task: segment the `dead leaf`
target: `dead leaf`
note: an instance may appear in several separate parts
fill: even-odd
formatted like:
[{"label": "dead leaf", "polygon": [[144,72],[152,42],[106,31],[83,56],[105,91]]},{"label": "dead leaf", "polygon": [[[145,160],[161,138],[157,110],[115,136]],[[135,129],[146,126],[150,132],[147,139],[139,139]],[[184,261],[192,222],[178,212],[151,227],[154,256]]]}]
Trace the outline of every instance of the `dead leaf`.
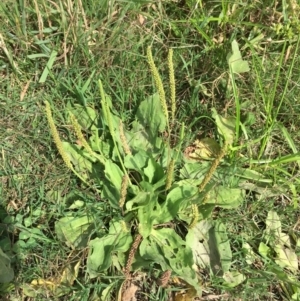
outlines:
[{"label": "dead leaf", "polygon": [[31,82],[31,80],[29,80],[26,84],[22,90],[20,94],[20,101],[23,101],[24,98]]},{"label": "dead leaf", "polygon": [[62,273],[60,281],[60,284],[72,286],[74,282],[78,275],[81,260],[77,261],[79,262],[75,262],[66,266]]},{"label": "dead leaf", "polygon": [[[196,289],[187,283],[182,279],[175,277],[172,279],[174,280],[172,281],[185,287],[185,289],[180,291],[176,292],[175,297],[175,301],[193,301],[196,296],[197,296],[197,292]],[[198,297],[200,297],[199,295]]]},{"label": "dead leaf", "polygon": [[132,282],[130,282],[128,286],[127,284],[126,287],[123,291],[121,301],[137,301],[135,294],[139,287]]},{"label": "dead leaf", "polygon": [[49,291],[56,296],[62,296],[68,293],[70,289],[78,275],[81,260],[68,264],[64,269],[61,274],[51,278],[45,279],[35,279],[29,284],[27,284],[27,291],[31,292],[32,291],[38,291],[42,293]]},{"label": "dead leaf", "polygon": [[163,288],[167,286],[170,279],[171,273],[171,272],[172,271],[168,270],[164,272],[158,280],[157,282],[159,286],[163,287]]},{"label": "dead leaf", "polygon": [[139,14],[138,17],[138,24],[141,26],[143,26],[146,20],[146,19],[143,15]]},{"label": "dead leaf", "polygon": [[175,297],[175,301],[193,301],[196,296],[197,296],[196,291],[194,288],[189,288],[188,290],[179,292],[176,292]]},{"label": "dead leaf", "polygon": [[35,287],[40,286],[46,287],[50,290],[53,290],[56,286],[57,285],[56,281],[49,280],[43,279],[34,279],[33,281],[32,279],[31,285]]},{"label": "dead leaf", "polygon": [[[199,299],[200,300],[207,301],[214,300],[218,300],[222,299],[223,300],[227,300],[229,298],[229,294],[223,294],[219,295],[208,295]],[[236,300],[239,301],[241,301],[241,299]]]}]

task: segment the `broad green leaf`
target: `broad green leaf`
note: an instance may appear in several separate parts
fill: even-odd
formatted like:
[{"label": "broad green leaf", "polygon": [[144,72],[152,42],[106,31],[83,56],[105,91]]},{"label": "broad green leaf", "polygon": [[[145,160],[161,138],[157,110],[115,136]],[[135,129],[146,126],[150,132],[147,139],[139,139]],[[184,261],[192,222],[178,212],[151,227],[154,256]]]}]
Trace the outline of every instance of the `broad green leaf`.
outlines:
[{"label": "broad green leaf", "polygon": [[292,300],[299,301],[300,299],[300,288],[295,286],[293,286],[293,290],[294,294],[292,296]]},{"label": "broad green leaf", "polygon": [[98,137],[98,134],[94,134],[89,138],[88,143],[89,145],[94,152],[98,153],[99,154],[97,155],[102,157],[102,161],[104,161],[108,158],[109,158],[111,151],[111,145],[107,142]]},{"label": "broad green leaf", "polygon": [[265,243],[261,242],[260,242],[259,246],[258,251],[261,256],[265,258],[269,258],[271,251],[271,250]]},{"label": "broad green leaf", "polygon": [[265,237],[267,241],[267,243],[269,243],[274,247],[277,243],[281,235],[281,224],[280,219],[278,215],[275,211],[269,211],[267,217],[266,222]]},{"label": "broad green leaf", "polygon": [[[161,192],[164,188],[165,190],[166,180],[166,174],[164,172],[160,173],[160,170],[159,172],[155,174],[155,178],[156,176],[158,177],[153,180],[155,181],[152,185],[151,183],[153,190],[154,191],[159,191]],[[157,183],[156,181],[157,179]],[[161,177],[163,178],[160,178]]]},{"label": "broad green leaf", "polygon": [[87,261],[87,271],[89,274],[91,278],[97,277],[98,273],[105,270],[109,268],[111,264],[111,252],[112,252],[114,248],[113,247],[116,237],[107,235],[107,236],[102,237],[100,238],[96,238],[90,241],[89,245],[90,251]]},{"label": "broad green leaf", "polygon": [[197,163],[199,162],[194,162],[192,163],[185,163],[183,167],[180,171],[180,178],[183,179],[197,179],[202,180],[206,174],[210,167],[211,163],[209,162],[205,162]]},{"label": "broad green leaf", "polygon": [[168,261],[166,259],[161,248],[159,246],[153,239],[151,236],[146,237],[148,238],[143,239],[141,243],[139,248],[140,256],[141,256],[143,260],[157,263],[161,266],[162,270],[170,270],[171,268]]},{"label": "broad green leaf", "polygon": [[68,217],[64,217],[57,221],[55,225],[55,231],[60,241],[65,242],[67,246],[72,247],[73,249],[86,247],[91,234],[92,234],[94,227],[94,223],[95,221],[91,218],[87,216],[77,217],[70,216]]},{"label": "broad green leaf", "polygon": [[131,195],[136,196],[140,193],[141,190],[139,186],[137,185],[131,184],[133,185],[131,185],[128,187],[128,191]]},{"label": "broad green leaf", "polygon": [[106,165],[105,163],[105,168],[104,172],[106,177],[114,187],[118,190],[122,189],[121,188],[122,179],[123,173],[119,167],[119,166],[114,163],[110,160],[107,160]]},{"label": "broad green leaf", "polygon": [[211,218],[211,216],[215,208],[215,205],[213,204],[208,204],[204,203],[206,204],[202,204],[198,206],[199,215],[199,219],[202,220],[206,219]]},{"label": "broad green leaf", "polygon": [[[11,239],[10,237],[5,235],[1,235],[0,244],[0,250],[1,248],[4,253],[7,251],[9,252],[11,249],[11,243],[12,245]],[[2,216],[1,215],[1,211],[0,213],[0,218],[4,217]],[[3,223],[2,226],[4,225]],[[3,219],[2,220],[3,222]]]},{"label": "broad green leaf", "polygon": [[236,74],[247,72],[251,71],[250,70],[248,62],[242,59],[241,52],[240,52],[238,44],[236,40],[233,40],[231,46],[232,44],[232,52],[229,57],[228,60],[229,66],[233,73],[238,73]]},{"label": "broad green leaf", "polygon": [[[101,113],[103,122],[107,126],[104,129],[104,133],[108,133],[111,135],[107,135],[110,140],[115,142],[118,150],[117,151],[115,145],[111,156],[111,160],[119,161],[119,153],[124,156],[123,140],[124,135],[127,142],[130,137],[129,137],[125,128],[122,121],[118,115],[118,113],[113,109],[112,104],[110,97],[104,95],[105,99],[101,99],[102,109]],[[99,81],[100,91],[104,92],[102,86],[101,81]],[[120,130],[121,126],[123,129],[123,135],[120,134]]]},{"label": "broad green leaf", "polygon": [[[149,238],[151,245],[157,244],[156,251],[159,250],[164,257],[166,262],[165,266],[170,266],[175,275],[181,278],[192,286],[196,289],[198,294],[201,295],[201,290],[197,278],[195,271],[193,269],[194,260],[193,259],[193,255],[191,250],[176,232],[172,229],[166,228],[161,228],[163,229],[153,230]],[[155,263],[156,262],[155,255],[157,254],[152,254]]]},{"label": "broad green leaf", "polygon": [[187,186],[181,186],[173,188],[168,194],[165,202],[163,203],[161,216],[163,220],[160,221],[163,222],[167,222],[171,220],[176,216],[180,209],[183,209],[183,214],[186,207],[186,206],[189,202],[190,199],[198,192],[198,188],[195,186],[191,186],[185,185]]},{"label": "broad green leaf", "polygon": [[69,209],[76,209],[83,208],[85,204],[85,202],[81,200],[75,200],[72,205],[69,206]]},{"label": "broad green leaf", "polygon": [[281,233],[281,224],[280,219],[278,215],[275,211],[269,211],[267,216],[266,223],[266,228],[267,232],[271,233],[271,232],[275,234],[277,236],[279,236],[279,233]]},{"label": "broad green leaf", "polygon": [[114,114],[112,114],[111,117],[112,122],[113,126],[114,134],[114,138],[116,142],[117,145],[118,153],[115,147],[113,149],[112,159],[119,162],[118,151],[120,153],[123,158],[125,155],[123,144],[123,138],[121,138],[120,129],[121,125],[123,129],[123,133],[125,137],[125,138],[127,145],[130,138],[131,138],[130,134],[126,131],[125,126],[120,118]]},{"label": "broad green leaf", "polygon": [[220,185],[215,188],[211,189],[208,194],[207,197],[206,203],[209,204],[215,204],[215,206],[218,206],[222,208],[231,209],[239,207],[241,205],[245,198],[245,191],[242,189],[225,187]]},{"label": "broad green leaf", "polygon": [[[220,276],[224,273],[229,271],[231,264],[232,254],[228,237],[226,232],[225,225],[220,222],[216,221],[211,221],[205,220],[200,222],[188,232],[186,239],[187,243],[193,251],[193,255],[196,261],[200,266],[208,264],[208,256],[209,258],[209,266],[214,273],[215,274]],[[198,251],[197,247],[201,247]]]},{"label": "broad green leaf", "polygon": [[291,248],[291,240],[288,234],[284,233],[281,232],[279,235],[278,240],[278,244],[282,245],[282,246],[284,245],[290,248]]},{"label": "broad green leaf", "polygon": [[159,138],[157,138],[156,143],[157,144],[153,145],[148,134],[145,129],[138,121],[134,121],[132,124],[132,130],[128,133],[129,137],[128,141],[129,143],[130,148],[135,152],[139,152],[141,150],[152,152],[157,149],[157,145],[160,146],[162,140]]},{"label": "broad green leaf", "polygon": [[[159,132],[165,130],[167,122],[164,113],[163,113],[161,104],[158,93],[156,93],[145,100],[141,102],[141,103],[137,111],[137,118],[139,122],[147,131],[149,135],[150,141],[155,141],[158,136]],[[152,144],[155,145],[155,143]]]},{"label": "broad green leaf", "polygon": [[247,264],[251,265],[252,264],[253,264],[256,258],[256,255],[253,250],[251,246],[246,242],[244,242],[242,246],[243,250],[245,254],[245,257]]},{"label": "broad green leaf", "polygon": [[21,259],[25,259],[25,256],[22,254],[25,254],[27,247],[26,242],[22,240],[19,240],[14,244],[13,249],[14,253],[16,253],[18,258]]},{"label": "broad green leaf", "polygon": [[223,278],[225,281],[224,285],[225,284],[228,287],[232,288],[237,286],[246,280],[246,277],[242,274],[237,271],[232,271],[224,273]]},{"label": "broad green leaf", "polygon": [[87,158],[88,154],[83,150],[78,148],[78,147],[67,142],[62,142],[65,153],[66,152],[75,168],[76,171],[84,178],[88,178],[88,174],[92,172],[92,162],[88,159]]},{"label": "broad green leaf", "polygon": [[[218,265],[218,258],[222,268],[222,270],[224,273],[229,271],[231,265],[232,255],[229,239],[226,232],[226,228],[224,224],[218,221],[215,221],[215,225],[212,232],[211,230],[210,233],[210,240],[215,242],[216,247],[216,251],[218,251],[211,254],[214,254],[215,264]],[[212,267],[214,271],[214,266],[212,266]]]},{"label": "broad green leaf", "polygon": [[208,243],[209,237],[209,232],[214,226],[212,221],[206,220],[202,220],[194,227],[190,229],[189,230],[187,235],[186,236],[186,243],[191,249],[193,253],[193,256],[195,264],[201,268],[211,267],[210,266],[210,251]]},{"label": "broad green leaf", "polygon": [[286,268],[293,272],[296,272],[298,269],[298,258],[295,252],[292,250],[283,246],[276,246],[275,249],[276,254],[277,254],[275,262],[280,266],[283,268]]},{"label": "broad green leaf", "polygon": [[138,206],[142,206],[145,205],[148,201],[149,203],[149,195],[150,193],[146,191],[140,191],[134,198],[126,202],[126,209],[129,211],[133,210],[133,207],[136,203]]},{"label": "broad green leaf", "polygon": [[207,245],[207,244],[201,242],[197,239],[193,239],[193,244],[191,243],[188,245],[193,247],[193,252],[195,264],[201,269],[202,268],[206,268],[210,266],[210,258],[209,249]]},{"label": "broad green leaf", "polygon": [[19,234],[19,239],[24,240],[28,239],[30,236],[30,232],[28,231],[24,232],[26,231],[21,231]]},{"label": "broad green leaf", "polygon": [[147,165],[144,169],[144,173],[147,178],[148,178],[147,181],[152,184],[156,183],[164,177],[164,171],[162,167],[151,157],[148,160]]},{"label": "broad green leaf", "polygon": [[132,123],[132,129],[130,133],[128,133],[129,144],[132,149],[136,150],[143,149],[147,151],[157,151],[161,146],[162,140],[159,136],[159,133],[163,131],[166,127],[166,122],[165,117],[162,111],[161,105],[158,94],[154,94],[154,95],[141,102],[136,114],[137,120]]},{"label": "broad green leaf", "polygon": [[116,189],[109,181],[104,181],[102,190],[101,195],[102,198],[108,200],[110,205],[111,206],[116,209],[118,209],[120,208],[119,204],[120,198],[120,190]]},{"label": "broad green leaf", "polygon": [[254,192],[256,192],[261,200],[265,200],[265,199],[282,195],[283,192],[281,190],[274,187],[269,187],[272,185],[267,185],[263,184],[261,185],[253,183],[251,183],[248,181],[240,181],[239,186],[239,187],[245,189],[243,190],[248,190]]},{"label": "broad green leaf", "polygon": [[168,142],[163,144],[159,150],[158,154],[151,154],[152,158],[155,158],[160,165],[160,166],[166,170],[168,167],[170,162],[170,158],[177,158],[177,162],[174,163],[180,162],[179,161],[182,155],[180,151],[178,155],[178,150],[174,148],[175,149],[171,149],[168,144]]},{"label": "broad green leaf", "polygon": [[232,145],[233,142],[235,137],[235,118],[231,117],[225,118],[219,115],[214,107],[213,109],[212,107],[212,117],[215,119],[217,126],[219,134],[223,136],[227,144]]},{"label": "broad green leaf", "polygon": [[123,173],[119,167],[119,166],[114,163],[110,160],[107,160],[105,164],[105,169],[104,171],[106,179],[103,186],[102,193],[102,197],[108,200],[111,206],[115,207],[113,208],[118,208],[119,206],[120,195],[122,179]]},{"label": "broad green leaf", "polygon": [[178,217],[189,224],[194,219],[193,212],[191,205],[193,204],[197,204],[198,208],[199,216],[199,220],[210,218],[213,211],[215,207],[215,204],[209,203],[202,203],[204,198],[202,193],[199,195],[198,189],[195,194],[192,198],[188,199],[181,203],[178,213]]},{"label": "broad green leaf", "polygon": [[132,243],[132,238],[131,233],[126,230],[123,225],[124,222],[120,221],[115,221],[110,223],[109,233],[103,237],[94,239],[89,242],[90,251],[88,256],[87,263],[87,271],[91,278],[98,276],[98,273],[107,269],[111,266],[112,260],[112,252],[126,252],[130,247]]},{"label": "broad green leaf", "polygon": [[267,265],[266,266],[266,272],[260,271],[262,275],[264,275],[269,276],[271,272],[272,273],[275,275],[277,280],[281,280],[284,283],[289,283],[296,287],[300,288],[299,280],[293,275],[292,275],[278,265],[272,263]]},{"label": "broad green leaf", "polygon": [[153,185],[147,181],[143,180],[144,181],[140,181],[139,184],[141,188],[142,191],[146,191],[150,193],[154,193],[155,189],[154,191],[154,185]]},{"label": "broad green leaf", "polygon": [[98,114],[94,108],[87,106],[83,106],[76,104],[75,105],[71,105],[69,108],[69,112],[73,114],[82,128],[82,131],[91,130],[94,134],[94,132],[98,131],[98,118],[99,118]]},{"label": "broad green leaf", "polygon": [[21,224],[18,223],[14,225],[24,232],[30,233],[29,234],[28,238],[29,237],[35,240],[49,242],[47,243],[52,243],[53,241],[46,236],[45,235],[41,230],[42,229],[36,228],[29,228],[29,229],[25,227]]},{"label": "broad green leaf", "polygon": [[157,220],[161,215],[161,208],[159,203],[158,202],[158,197],[156,193],[149,193],[147,196],[147,200],[145,205],[139,206],[138,211],[139,229],[139,233],[145,238],[149,236],[153,229],[153,225],[159,223]]},{"label": "broad green leaf", "polygon": [[146,151],[142,150],[140,150],[140,151],[133,155],[127,155],[124,160],[124,164],[127,169],[129,169],[137,171],[138,171],[142,176],[144,167],[146,167],[148,159],[149,159],[149,155]]},{"label": "broad green leaf", "polygon": [[198,187],[201,183],[203,179],[196,179],[190,178],[192,179],[187,179],[176,181],[176,186],[187,186]]},{"label": "broad green leaf", "polygon": [[[24,225],[27,229],[28,228],[33,224],[33,219],[30,217],[26,218],[24,218]],[[20,236],[19,237],[20,239]]]},{"label": "broad green leaf", "polygon": [[[102,109],[101,113],[103,122],[108,126],[108,118],[107,113],[110,113],[111,117],[116,116],[117,116],[117,112],[114,108],[112,104],[112,98],[104,92],[101,80],[99,80],[99,87],[101,99],[102,97],[103,96],[103,99],[101,101]],[[113,126],[114,128],[118,127],[119,123],[120,122],[116,122]],[[107,112],[105,105],[106,103],[109,111]],[[103,92],[103,95],[102,94]]]},{"label": "broad green leaf", "polygon": [[[256,182],[265,183],[272,183],[273,181],[272,179],[268,178],[265,177],[265,175],[249,168],[236,168],[236,175],[243,178],[251,180]],[[255,187],[255,184],[252,185]],[[262,188],[265,189],[266,189],[266,187]]]},{"label": "broad green leaf", "polygon": [[[115,254],[112,254],[112,266],[116,269],[121,272],[123,271],[123,268],[121,267],[125,266],[128,258],[127,259],[127,254],[125,254],[121,251],[119,251]],[[126,225],[125,227],[127,227]]]},{"label": "broad green leaf", "polygon": [[11,261],[9,257],[3,252],[1,248],[0,249],[0,283],[7,283],[13,280],[14,276],[14,271],[11,267]]},{"label": "broad green leaf", "polygon": [[298,301],[300,298],[300,289],[299,288],[295,289],[297,290],[296,293],[295,292],[292,296],[292,300]]}]

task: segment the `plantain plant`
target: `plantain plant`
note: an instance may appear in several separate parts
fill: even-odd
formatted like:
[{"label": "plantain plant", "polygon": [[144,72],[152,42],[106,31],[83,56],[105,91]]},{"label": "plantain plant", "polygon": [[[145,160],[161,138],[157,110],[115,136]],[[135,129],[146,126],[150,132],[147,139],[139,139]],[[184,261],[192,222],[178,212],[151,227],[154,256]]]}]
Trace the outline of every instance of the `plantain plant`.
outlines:
[{"label": "plantain plant", "polygon": [[[57,221],[55,227],[58,238],[74,249],[88,247],[86,270],[90,278],[94,278],[114,267],[128,279],[132,272],[140,269],[147,271],[151,265],[177,278],[192,291],[193,296],[201,295],[200,277],[198,272],[200,268],[207,268],[229,286],[233,287],[245,279],[243,275],[231,269],[232,256],[225,225],[220,221],[212,219],[213,210],[217,207],[229,209],[238,207],[245,198],[245,190],[238,185],[241,178],[253,176],[252,170],[237,170],[230,182],[225,179],[230,167],[226,162],[226,155],[232,154],[236,130],[236,118],[225,118],[212,111],[219,134],[219,143],[210,138],[194,141],[185,141],[185,124],[180,125],[179,135],[175,132],[176,100],[174,69],[172,60],[173,50],[169,51],[168,57],[170,93],[166,96],[161,78],[153,60],[150,48],[147,48],[147,59],[158,92],[142,101],[139,106],[134,120],[130,126],[125,125],[112,105],[111,99],[105,94],[101,81],[99,83],[101,102],[101,110],[77,105],[69,109],[69,118],[77,138],[77,143],[61,141],[52,116],[50,104],[46,101],[46,111],[53,139],[65,163],[85,185],[94,189],[100,194],[102,202],[106,202],[115,214],[104,223],[108,224],[108,231],[96,231],[96,235],[91,236],[95,231],[95,219],[89,215],[79,216],[70,214]],[[85,128],[91,129],[88,138],[82,133]],[[190,145],[183,151],[183,144]]]}]

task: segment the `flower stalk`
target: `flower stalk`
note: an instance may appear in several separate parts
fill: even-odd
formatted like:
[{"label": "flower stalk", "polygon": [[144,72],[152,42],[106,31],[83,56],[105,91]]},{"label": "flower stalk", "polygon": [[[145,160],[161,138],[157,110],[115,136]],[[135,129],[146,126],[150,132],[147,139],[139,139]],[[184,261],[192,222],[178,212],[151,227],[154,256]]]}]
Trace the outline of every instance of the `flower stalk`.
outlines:
[{"label": "flower stalk", "polygon": [[174,124],[175,122],[176,103],[176,90],[175,75],[173,63],[173,49],[170,49],[168,55],[168,59],[169,77],[170,91],[171,109],[171,123]]},{"label": "flower stalk", "polygon": [[74,168],[68,155],[64,149],[63,145],[56,127],[55,124],[52,114],[50,105],[48,101],[45,101],[45,109],[48,122],[53,139],[58,151],[67,167],[80,179],[87,185],[90,186],[86,181]]},{"label": "flower stalk", "polygon": [[159,94],[160,100],[162,106],[163,112],[166,118],[168,126],[169,124],[169,116],[166,99],[165,92],[164,90],[162,81],[156,66],[154,62],[151,50],[151,49],[150,45],[147,49],[147,57],[151,72],[155,82],[155,84]]}]

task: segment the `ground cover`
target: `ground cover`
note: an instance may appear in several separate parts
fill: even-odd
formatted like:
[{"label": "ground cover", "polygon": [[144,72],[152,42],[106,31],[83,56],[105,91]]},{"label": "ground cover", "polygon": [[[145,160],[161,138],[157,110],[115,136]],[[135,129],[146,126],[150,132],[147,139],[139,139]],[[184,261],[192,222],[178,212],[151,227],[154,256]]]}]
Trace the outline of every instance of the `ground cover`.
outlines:
[{"label": "ground cover", "polygon": [[194,300],[299,300],[299,294],[299,117],[299,4],[295,1],[271,1],[242,3],[191,1],[40,1],[6,1],[0,4],[0,69],[1,141],[0,266],[0,294],[9,300]]}]

